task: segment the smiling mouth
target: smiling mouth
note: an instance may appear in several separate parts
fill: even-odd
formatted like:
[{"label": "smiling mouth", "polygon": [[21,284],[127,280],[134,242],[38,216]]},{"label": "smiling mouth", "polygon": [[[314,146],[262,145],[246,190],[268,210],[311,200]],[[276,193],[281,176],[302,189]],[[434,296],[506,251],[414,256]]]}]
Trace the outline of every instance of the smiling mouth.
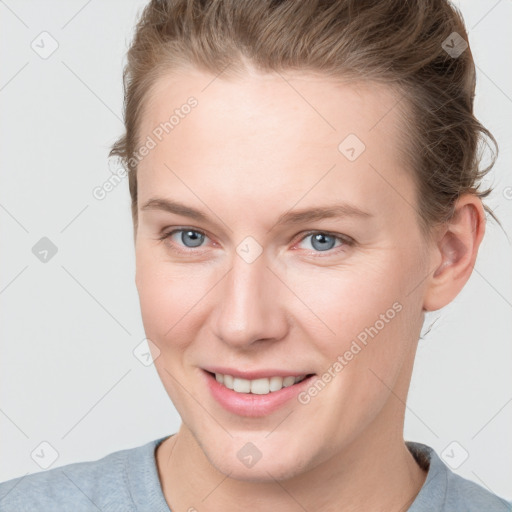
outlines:
[{"label": "smiling mouth", "polygon": [[246,394],[265,395],[279,391],[286,387],[290,387],[301,382],[307,378],[311,377],[315,374],[308,374],[296,376],[289,376],[283,377],[279,376],[275,376],[267,378],[249,379],[245,379],[226,374],[215,373],[204,370],[220,384],[226,388],[241,394]]}]

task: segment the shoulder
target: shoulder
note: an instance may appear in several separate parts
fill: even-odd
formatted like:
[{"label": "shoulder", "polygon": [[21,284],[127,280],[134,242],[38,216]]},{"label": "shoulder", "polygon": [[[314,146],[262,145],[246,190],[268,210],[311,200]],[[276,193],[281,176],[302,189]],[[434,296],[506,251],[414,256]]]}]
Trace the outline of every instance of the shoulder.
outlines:
[{"label": "shoulder", "polygon": [[442,512],[512,512],[512,503],[498,496],[476,483],[460,476],[455,473],[446,465],[432,448],[421,443],[407,442],[407,446],[420,465],[428,464],[428,472],[426,480],[408,512],[419,512],[436,510]]},{"label": "shoulder", "polygon": [[457,511],[464,510],[470,512],[479,512],[484,510],[487,512],[512,512],[512,503],[507,501],[474,482],[464,478],[448,469],[446,478],[447,482],[447,490],[445,502],[445,507],[446,511]]},{"label": "shoulder", "polygon": [[155,440],[137,447],[113,452],[98,460],[79,462],[19,477],[0,483],[0,511],[5,512],[30,512],[51,510],[56,511],[72,510],[76,512],[98,510],[105,512],[119,510],[128,512],[137,510],[132,495],[132,488],[141,484],[133,481],[133,471],[130,470],[136,461],[141,463],[137,470],[144,474],[144,468],[154,457],[154,449],[160,440]]}]

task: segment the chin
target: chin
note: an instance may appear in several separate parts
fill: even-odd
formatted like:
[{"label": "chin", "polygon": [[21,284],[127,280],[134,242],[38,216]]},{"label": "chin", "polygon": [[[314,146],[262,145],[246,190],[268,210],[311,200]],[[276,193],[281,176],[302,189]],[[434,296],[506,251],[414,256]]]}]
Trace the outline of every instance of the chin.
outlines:
[{"label": "chin", "polygon": [[229,461],[224,458],[219,464],[214,464],[217,470],[235,480],[257,483],[265,483],[277,481],[284,481],[293,478],[302,472],[298,466],[296,461],[290,461],[287,463],[260,460],[256,465],[251,468],[243,467],[237,459]]},{"label": "chin", "polygon": [[[290,447],[280,442],[267,440],[255,441],[254,445],[250,440],[243,438],[231,439],[227,445],[222,443],[209,444],[209,448],[203,450],[210,464],[223,474],[237,480],[251,482],[262,482],[282,481],[290,479],[313,467],[313,454],[300,453],[294,443],[290,443]],[[257,443],[260,449],[256,447]]]}]

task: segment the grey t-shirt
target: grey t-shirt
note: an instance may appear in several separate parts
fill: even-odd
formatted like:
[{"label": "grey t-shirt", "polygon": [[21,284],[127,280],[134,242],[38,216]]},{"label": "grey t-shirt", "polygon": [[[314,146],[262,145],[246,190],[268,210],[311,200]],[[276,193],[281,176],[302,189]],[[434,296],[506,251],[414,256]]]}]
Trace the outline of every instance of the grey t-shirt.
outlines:
[{"label": "grey t-shirt", "polygon": [[[79,462],[16,478],[0,483],[0,512],[47,512],[93,512],[170,512],[161,488],[156,465],[155,449],[168,435],[137,447],[113,452],[98,460]],[[512,512],[512,503],[498,497],[477,484],[456,475],[445,465],[432,448],[420,443],[406,442],[407,446],[420,465],[429,465],[427,479],[407,512]],[[191,507],[201,510],[201,502],[191,503]]]}]

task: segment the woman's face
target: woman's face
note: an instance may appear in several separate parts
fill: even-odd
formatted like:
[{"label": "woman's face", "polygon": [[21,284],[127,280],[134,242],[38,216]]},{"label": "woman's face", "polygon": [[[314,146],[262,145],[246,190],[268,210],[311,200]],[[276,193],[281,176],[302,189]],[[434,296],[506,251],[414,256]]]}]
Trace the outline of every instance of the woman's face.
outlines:
[{"label": "woman's face", "polygon": [[[409,171],[402,165],[398,147],[400,121],[396,97],[382,85],[343,85],[307,75],[253,74],[228,81],[192,69],[160,79],[153,90],[141,124],[141,137],[149,149],[138,167],[138,228],[136,232],[136,279],[146,336],[151,340],[156,369],[181,418],[211,464],[235,478],[261,480],[294,476],[366,442],[376,447],[392,438],[401,438],[404,405],[417,341],[423,321],[424,283],[428,273],[428,251],[417,224],[415,189]],[[162,125],[174,114],[172,124]],[[303,376],[309,377],[288,387]]]}]

